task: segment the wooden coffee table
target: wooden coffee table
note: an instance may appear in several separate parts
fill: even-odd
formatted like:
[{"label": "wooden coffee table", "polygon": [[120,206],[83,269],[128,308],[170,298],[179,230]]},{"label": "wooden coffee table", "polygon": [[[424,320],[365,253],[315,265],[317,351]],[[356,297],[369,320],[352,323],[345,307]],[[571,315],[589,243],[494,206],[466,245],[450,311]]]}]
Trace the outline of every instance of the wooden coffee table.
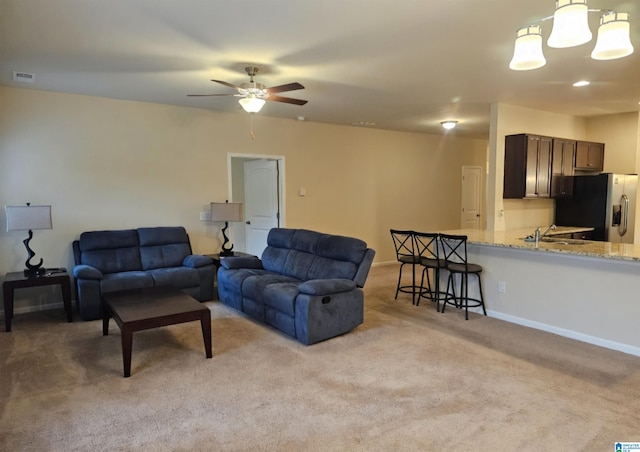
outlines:
[{"label": "wooden coffee table", "polygon": [[103,328],[103,335],[108,335],[109,319],[112,317],[120,328],[121,336],[124,372],[124,378],[129,377],[131,372],[132,338],[133,332],[175,324],[200,320],[207,359],[212,357],[211,322],[210,309],[185,293],[171,286],[158,286],[148,288],[128,290],[103,294],[102,298]]}]

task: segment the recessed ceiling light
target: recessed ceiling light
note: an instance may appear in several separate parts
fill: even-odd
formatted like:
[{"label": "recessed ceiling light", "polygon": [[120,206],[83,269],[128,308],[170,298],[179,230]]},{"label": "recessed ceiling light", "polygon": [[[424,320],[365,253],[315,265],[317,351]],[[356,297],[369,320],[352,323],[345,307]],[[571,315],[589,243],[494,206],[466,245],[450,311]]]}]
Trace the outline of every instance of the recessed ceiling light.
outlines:
[{"label": "recessed ceiling light", "polygon": [[458,122],[459,121],[449,120],[447,121],[442,121],[441,123],[442,127],[448,130],[455,128]]},{"label": "recessed ceiling light", "polygon": [[591,83],[590,82],[585,80],[581,80],[574,83],[573,84],[574,87],[580,87],[587,86]]},{"label": "recessed ceiling light", "polygon": [[375,122],[361,121],[355,121],[350,124],[357,126],[366,126],[364,127],[371,126],[375,126],[376,124]]}]

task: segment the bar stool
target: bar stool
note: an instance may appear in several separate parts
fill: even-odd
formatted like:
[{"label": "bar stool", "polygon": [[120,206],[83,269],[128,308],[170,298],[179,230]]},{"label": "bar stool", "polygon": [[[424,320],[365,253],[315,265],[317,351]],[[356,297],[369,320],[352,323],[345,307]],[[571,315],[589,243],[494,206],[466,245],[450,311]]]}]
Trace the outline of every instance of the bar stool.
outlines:
[{"label": "bar stool", "polygon": [[[396,300],[400,292],[412,294],[412,304],[416,304],[416,295],[421,290],[421,286],[416,285],[415,276],[415,268],[419,261],[419,256],[416,256],[414,242],[414,231],[406,230],[400,230],[390,229],[395,249],[397,259],[400,264],[399,274],[395,298]],[[401,285],[403,269],[405,265],[411,265],[412,281],[411,285]]]},{"label": "bar stool", "polygon": [[[468,263],[467,252],[467,236],[461,235],[454,235],[440,234],[440,240],[443,247],[447,270],[449,271],[449,276],[447,284],[447,293],[451,293],[445,299],[442,308],[443,314],[447,304],[452,304],[459,308],[465,308],[465,319],[468,320],[468,308],[481,306],[485,316],[487,315],[484,304],[480,274],[483,269],[479,264]],[[468,295],[468,277],[470,274],[476,276],[478,280],[479,298],[470,298]],[[459,296],[456,295],[455,280],[455,275],[459,275]]]},{"label": "bar stool", "polygon": [[[435,302],[437,311],[440,311],[440,300],[445,300],[447,294],[440,291],[440,270],[446,270],[446,261],[441,257],[441,253],[438,233],[430,233],[414,232],[415,251],[419,258],[419,263],[423,268],[421,279],[421,289],[419,293],[418,300],[416,304],[419,305],[421,297],[425,296]],[[430,273],[433,273],[434,283],[435,288],[432,288]],[[424,285],[425,273],[427,281],[427,287],[425,291]]]}]

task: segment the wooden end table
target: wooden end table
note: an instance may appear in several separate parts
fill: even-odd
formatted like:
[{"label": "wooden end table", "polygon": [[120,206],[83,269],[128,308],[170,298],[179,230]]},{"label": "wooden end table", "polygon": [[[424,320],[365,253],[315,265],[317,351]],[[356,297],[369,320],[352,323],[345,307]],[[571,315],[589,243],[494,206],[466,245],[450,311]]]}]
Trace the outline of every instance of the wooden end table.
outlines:
[{"label": "wooden end table", "polygon": [[54,285],[60,284],[63,297],[64,306],[67,316],[67,321],[72,322],[71,290],[70,281],[70,277],[66,271],[56,271],[58,272],[47,273],[41,276],[37,276],[29,277],[24,275],[24,272],[15,272],[7,273],[3,285],[5,328],[6,332],[11,332],[11,322],[13,317],[14,305],[14,293],[15,289],[35,287],[39,286]]},{"label": "wooden end table", "polygon": [[124,375],[125,379],[130,376],[131,372],[132,338],[133,332],[186,322],[200,320],[207,359],[212,357],[211,322],[211,314],[209,308],[185,293],[171,286],[158,286],[149,288],[135,289],[102,294],[103,335],[108,335],[109,319],[113,318],[121,330]]}]

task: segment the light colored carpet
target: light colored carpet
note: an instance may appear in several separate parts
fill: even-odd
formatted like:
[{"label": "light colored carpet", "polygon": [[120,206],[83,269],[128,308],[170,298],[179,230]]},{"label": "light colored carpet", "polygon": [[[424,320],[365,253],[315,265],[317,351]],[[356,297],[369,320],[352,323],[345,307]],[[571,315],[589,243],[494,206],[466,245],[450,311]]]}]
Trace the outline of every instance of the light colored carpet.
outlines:
[{"label": "light colored carpet", "polygon": [[463,313],[451,308],[441,315],[429,301],[415,308],[406,294],[393,301],[397,266],[374,267],[367,283],[365,323],[347,335],[307,347],[216,302],[207,303],[212,312],[214,358],[206,359],[198,321],[134,334],[132,378],[123,379],[119,329],[111,322],[111,335],[103,338],[100,321],[65,323],[63,309],[15,316],[12,333],[0,332],[0,451],[207,450],[230,451],[438,451],[443,450],[610,451],[615,441],[640,441],[640,358],[474,314],[465,322]]}]

